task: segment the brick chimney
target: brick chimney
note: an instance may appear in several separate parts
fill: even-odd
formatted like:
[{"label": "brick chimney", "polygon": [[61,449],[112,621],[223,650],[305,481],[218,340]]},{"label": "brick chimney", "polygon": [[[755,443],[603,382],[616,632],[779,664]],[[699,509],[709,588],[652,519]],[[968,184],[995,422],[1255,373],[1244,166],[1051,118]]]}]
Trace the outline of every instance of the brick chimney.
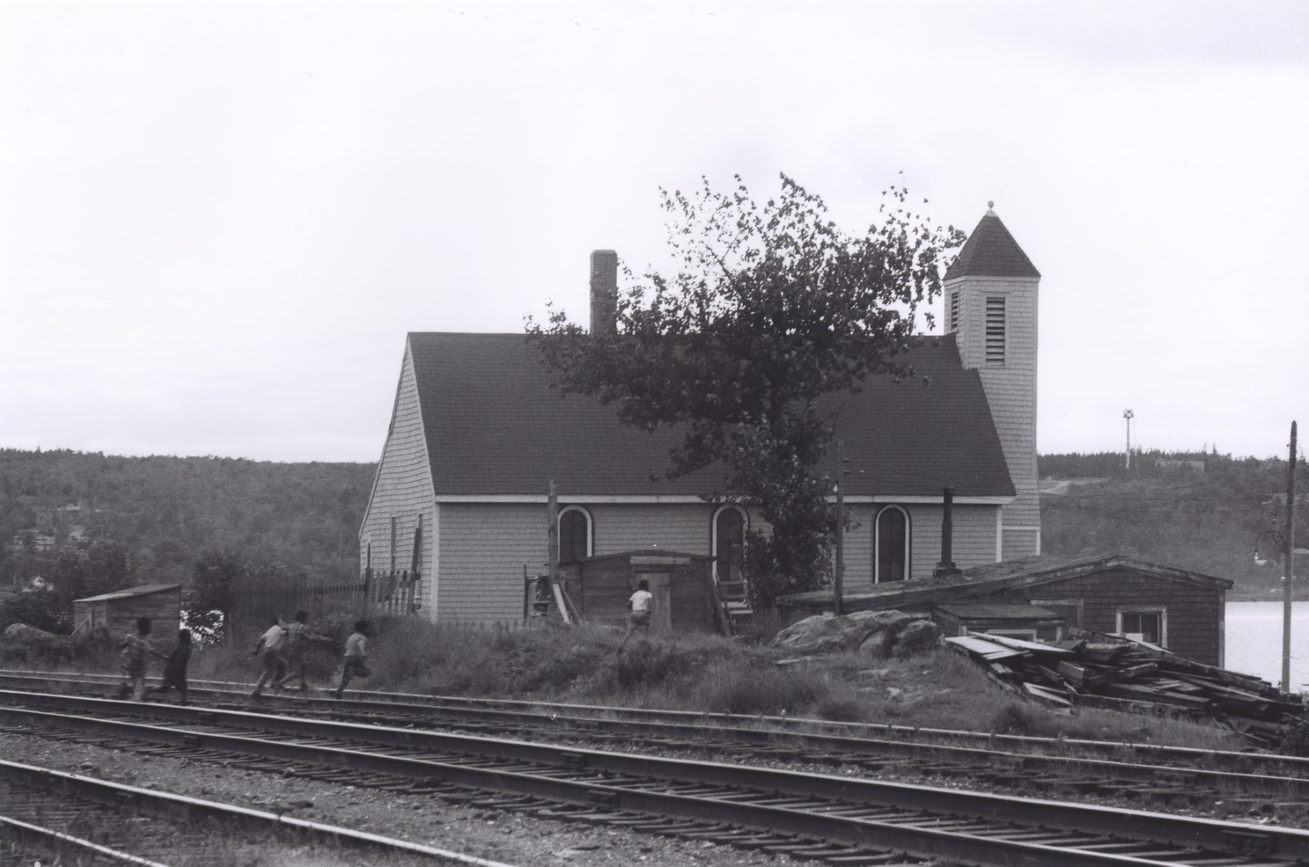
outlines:
[{"label": "brick chimney", "polygon": [[615,250],[596,250],[591,253],[590,262],[590,331],[592,335],[611,336],[616,335],[617,295],[617,255]]}]

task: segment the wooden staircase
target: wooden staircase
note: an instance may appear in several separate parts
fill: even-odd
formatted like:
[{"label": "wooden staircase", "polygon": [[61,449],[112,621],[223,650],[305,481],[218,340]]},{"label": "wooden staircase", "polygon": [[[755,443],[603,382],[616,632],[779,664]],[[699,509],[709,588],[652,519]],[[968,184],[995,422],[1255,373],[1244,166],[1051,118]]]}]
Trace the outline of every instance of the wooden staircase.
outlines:
[{"label": "wooden staircase", "polygon": [[730,580],[720,580],[715,576],[715,587],[717,599],[721,613],[720,624],[724,633],[729,636],[739,635],[741,631],[750,627],[754,620],[754,613],[749,600],[747,583],[744,579]]}]

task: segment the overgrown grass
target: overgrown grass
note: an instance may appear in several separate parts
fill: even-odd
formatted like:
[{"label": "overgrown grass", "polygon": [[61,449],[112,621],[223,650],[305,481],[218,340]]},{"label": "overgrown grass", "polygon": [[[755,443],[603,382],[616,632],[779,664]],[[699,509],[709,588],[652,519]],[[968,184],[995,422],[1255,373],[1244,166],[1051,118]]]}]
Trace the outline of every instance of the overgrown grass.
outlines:
[{"label": "overgrown grass", "polygon": [[[760,644],[730,640],[714,635],[684,634],[635,641],[619,654],[620,633],[607,627],[549,625],[531,629],[438,626],[413,618],[377,618],[369,648],[373,677],[354,686],[387,691],[668,708],[703,712],[810,717],[847,722],[876,722],[923,728],[965,729],[1053,737],[1086,738],[1235,749],[1245,746],[1216,726],[1090,709],[1065,716],[1020,700],[985,677],[975,664],[946,650],[905,660],[877,661],[854,653],[784,662],[785,654]],[[190,678],[254,682],[260,663],[250,654],[262,629],[249,629],[221,645],[198,648],[191,664]],[[353,617],[341,612],[312,622],[312,628],[337,640],[336,647],[315,646],[308,655],[310,682],[322,687],[331,683]],[[117,653],[105,653],[69,667],[117,669]]]}]

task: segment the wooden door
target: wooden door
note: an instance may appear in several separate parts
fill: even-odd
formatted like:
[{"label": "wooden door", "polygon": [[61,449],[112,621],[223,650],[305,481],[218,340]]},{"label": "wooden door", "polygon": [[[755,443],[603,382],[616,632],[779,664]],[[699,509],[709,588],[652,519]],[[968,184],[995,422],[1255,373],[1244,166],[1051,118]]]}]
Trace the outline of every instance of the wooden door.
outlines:
[{"label": "wooden door", "polygon": [[667,572],[646,572],[639,575],[649,582],[650,590],[653,596],[654,611],[651,626],[651,631],[656,634],[666,634],[672,631],[671,608],[671,574]]}]

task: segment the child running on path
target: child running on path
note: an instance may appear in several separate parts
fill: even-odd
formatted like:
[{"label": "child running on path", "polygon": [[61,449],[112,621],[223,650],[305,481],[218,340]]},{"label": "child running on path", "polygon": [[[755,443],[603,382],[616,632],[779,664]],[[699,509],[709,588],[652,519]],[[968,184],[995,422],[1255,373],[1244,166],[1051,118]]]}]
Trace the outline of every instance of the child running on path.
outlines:
[{"label": "child running on path", "polygon": [[179,629],[177,645],[167,658],[165,663],[162,684],[153,690],[154,693],[163,693],[175,688],[180,695],[180,704],[186,706],[188,702],[187,668],[192,651],[192,636],[188,629]]},{"label": "child running on path", "polygon": [[358,620],[354,625],[354,631],[347,639],[343,656],[343,666],[340,684],[333,694],[338,699],[343,697],[343,692],[353,676],[368,677],[372,674],[367,664],[366,640],[371,630],[367,620]]},{"label": "child running on path", "polygon": [[296,612],[293,622],[286,625],[286,654],[287,674],[281,678],[278,685],[284,687],[289,682],[299,677],[299,689],[303,692],[308,688],[305,676],[306,662],[305,657],[311,641],[330,642],[329,638],[309,630],[307,612],[302,610]]},{"label": "child running on path", "polygon": [[616,652],[621,654],[633,633],[638,629],[642,630],[643,638],[648,638],[650,622],[654,607],[654,597],[649,591],[649,583],[645,578],[638,581],[637,589],[631,596],[627,604],[630,613],[627,631]]},{"label": "child running on path", "polygon": [[145,662],[146,654],[151,654],[161,659],[167,659],[165,655],[156,650],[149,644],[148,637],[152,630],[151,618],[141,617],[135,621],[136,631],[127,634],[121,644],[121,664],[124,680],[119,689],[119,698],[125,698],[130,694],[134,701],[143,701],[146,694],[146,672]]},{"label": "child running on path", "polygon": [[282,649],[285,643],[286,633],[279,615],[274,615],[271,626],[260,638],[252,655],[262,655],[262,672],[250,696],[256,698],[260,697],[265,684],[271,683],[275,692],[281,690],[280,680],[284,672],[285,660],[282,654]]}]

